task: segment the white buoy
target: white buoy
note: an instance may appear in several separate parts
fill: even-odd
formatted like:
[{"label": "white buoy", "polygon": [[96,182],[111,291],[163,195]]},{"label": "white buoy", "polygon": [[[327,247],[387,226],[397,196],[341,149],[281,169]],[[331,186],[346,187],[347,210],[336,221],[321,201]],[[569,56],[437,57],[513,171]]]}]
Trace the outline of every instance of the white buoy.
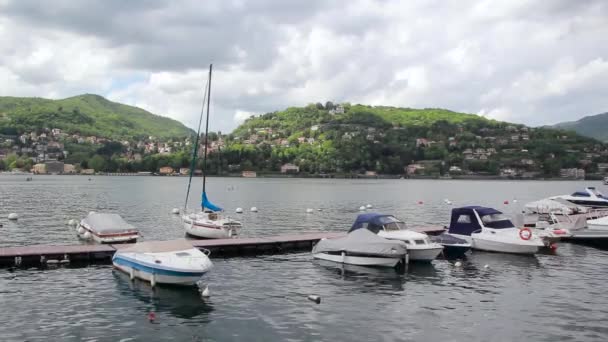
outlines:
[{"label": "white buoy", "polygon": [[211,297],[210,296],[210,292],[208,286],[206,286],[204,290],[201,291],[201,296],[205,298]]},{"label": "white buoy", "polygon": [[95,214],[97,212],[93,211],[91,211],[90,210],[89,215]]},{"label": "white buoy", "polygon": [[320,304],[321,300],[320,296],[316,295],[309,295],[307,298],[311,301],[316,302],[314,303]]},{"label": "white buoy", "polygon": [[77,232],[79,235],[83,235],[85,233],[85,229],[82,227],[78,227]]},{"label": "white buoy", "polygon": [[73,219],[71,219],[68,221],[68,225],[71,226],[75,226],[77,225],[77,221]]},{"label": "white buoy", "polygon": [[176,215],[180,213],[180,212],[179,208],[173,208],[172,210],[172,214],[176,214]]},{"label": "white buoy", "polygon": [[252,207],[251,206],[250,211],[255,213],[258,212],[258,208],[256,207]]},{"label": "white buoy", "polygon": [[456,261],[454,265],[454,266],[459,267],[463,266],[461,265],[463,264],[459,261]]},{"label": "white buoy", "polygon": [[82,236],[84,239],[89,240],[92,236],[90,232],[88,231],[86,231]]},{"label": "white buoy", "polygon": [[320,208],[318,208],[317,211],[321,212],[323,210]]},{"label": "white buoy", "polygon": [[311,208],[307,208],[306,211],[306,213],[313,213],[313,209]]},{"label": "white buoy", "polygon": [[365,211],[366,209],[366,207],[365,206],[361,206],[359,209],[359,211]]},{"label": "white buoy", "polygon": [[513,199],[513,203],[517,203],[519,201],[517,199]]},{"label": "white buoy", "polygon": [[444,199],[444,203],[448,204],[449,205],[453,204],[452,203],[449,199]]},{"label": "white buoy", "polygon": [[374,207],[370,204],[367,204],[366,207],[368,209],[370,209]]},{"label": "white buoy", "polygon": [[11,220],[18,220],[19,217],[17,213],[11,213],[8,215],[8,219]]},{"label": "white buoy", "polygon": [[487,268],[485,269],[489,268],[489,266],[487,263],[485,266],[484,264],[484,268]]},{"label": "white buoy", "polygon": [[240,208],[236,208],[235,212],[240,214],[243,213],[243,209],[239,207]]}]

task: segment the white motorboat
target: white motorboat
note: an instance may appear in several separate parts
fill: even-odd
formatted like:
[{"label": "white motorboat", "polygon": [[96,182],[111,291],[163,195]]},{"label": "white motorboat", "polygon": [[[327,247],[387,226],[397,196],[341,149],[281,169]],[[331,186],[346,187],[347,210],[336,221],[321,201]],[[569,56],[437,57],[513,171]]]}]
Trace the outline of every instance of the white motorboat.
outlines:
[{"label": "white motorboat", "polygon": [[587,220],[587,228],[590,230],[599,230],[608,232],[608,217],[602,217],[600,218],[591,220]]},{"label": "white motorboat", "polygon": [[608,177],[604,177],[603,179],[603,183],[604,185],[608,185]]},{"label": "white motorboat", "polygon": [[409,260],[416,261],[433,261],[443,250],[443,246],[438,243],[432,242],[429,237],[425,234],[409,230],[404,222],[398,219],[393,216],[375,213],[367,213],[358,215],[349,232],[355,231],[359,229],[365,228],[383,238],[403,241],[406,245],[408,252]]},{"label": "white motorboat", "polygon": [[[188,186],[186,194],[186,201],[182,218],[183,225],[187,235],[198,238],[211,239],[231,238],[236,236],[242,227],[240,222],[223,215],[223,209],[215,205],[208,200],[206,192],[206,177],[207,171],[206,167],[208,139],[208,130],[211,87],[212,66],[210,64],[207,89],[199,122],[199,127],[195,143],[193,146],[193,155]],[[195,162],[199,144],[200,128],[202,121],[205,104],[207,104],[207,117],[205,130],[205,134],[203,164],[203,184],[201,204],[201,211],[197,213],[187,213],[187,205]]]},{"label": "white motorboat", "polygon": [[321,239],[313,248],[312,253],[314,258],[331,261],[339,263],[363,266],[395,267],[400,262],[406,262],[407,250],[405,243],[401,241],[389,240],[381,237],[365,229],[360,229],[349,233],[346,237],[327,239]]},{"label": "white motorboat", "polygon": [[237,236],[243,226],[240,222],[225,216],[220,212],[206,210],[203,212],[182,215],[182,220],[184,228],[187,234],[194,237],[213,239],[230,238]]},{"label": "white motorboat", "polygon": [[550,197],[550,199],[563,199],[567,201],[576,205],[591,208],[608,208],[608,198],[606,197],[599,191],[594,187],[588,187],[583,191],[577,191],[570,195],[563,195]]},{"label": "white motorboat", "polygon": [[118,249],[113,258],[113,266],[118,269],[130,275],[131,280],[136,278],[150,282],[152,286],[159,284],[186,285],[196,285],[203,275],[212,269],[213,265],[208,256],[208,252],[204,253],[191,245],[187,240],[182,240],[141,242],[128,247]]},{"label": "white motorboat", "polygon": [[80,238],[86,240],[90,240],[91,239],[99,243],[126,243],[135,242],[140,235],[137,229],[132,225],[126,222],[120,215],[112,213],[102,213],[90,212],[88,216],[81,220],[77,228],[77,233]]},{"label": "white motorboat", "polygon": [[504,216],[501,212],[496,209],[478,206],[467,206],[469,207],[455,208],[452,211],[452,215],[449,230],[450,234],[468,241],[472,244],[473,249],[486,251],[497,252],[521,254],[534,254],[538,252],[540,248],[544,246],[542,239],[529,228],[516,228],[511,221]]}]

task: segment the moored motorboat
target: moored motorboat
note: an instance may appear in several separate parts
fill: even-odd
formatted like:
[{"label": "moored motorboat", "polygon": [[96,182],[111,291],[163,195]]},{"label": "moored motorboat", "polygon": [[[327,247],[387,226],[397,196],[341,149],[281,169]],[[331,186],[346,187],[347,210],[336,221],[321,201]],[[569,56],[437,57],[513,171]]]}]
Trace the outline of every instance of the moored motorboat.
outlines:
[{"label": "moored motorboat", "polygon": [[457,259],[465,257],[465,254],[470,250],[472,246],[469,242],[464,239],[459,238],[452,235],[448,233],[442,233],[442,234],[430,237],[431,241],[441,244],[443,247],[443,253],[444,258],[449,259]]},{"label": "moored motorboat", "polygon": [[432,242],[430,238],[425,234],[409,230],[404,222],[390,215],[375,213],[368,213],[358,215],[349,232],[352,232],[364,228],[386,239],[403,241],[406,244],[410,261],[432,261],[442,252],[443,246],[437,243]]},{"label": "moored motorboat", "polygon": [[318,259],[331,261],[339,263],[363,266],[395,267],[400,262],[406,263],[407,249],[405,243],[401,241],[389,240],[381,237],[365,229],[360,229],[349,233],[346,237],[327,239],[322,239],[313,247],[312,254],[314,258]]},{"label": "moored motorboat", "polygon": [[131,279],[136,278],[150,282],[152,286],[159,284],[186,285],[195,285],[213,266],[208,256],[208,252],[204,253],[191,245],[187,240],[182,240],[140,242],[128,247],[118,249],[112,259],[114,267],[130,275]]},{"label": "moored motorboat", "polygon": [[606,197],[599,191],[594,187],[588,187],[581,191],[577,191],[569,195],[563,195],[550,197],[550,199],[562,199],[579,206],[591,208],[608,208],[608,198]]},{"label": "moored motorboat", "polygon": [[81,220],[77,228],[77,233],[79,237],[86,240],[91,239],[99,243],[125,243],[136,242],[140,235],[137,229],[132,225],[126,222],[120,215],[113,213],[101,213],[91,212],[85,218]]},{"label": "moored motorboat", "polygon": [[529,228],[516,228],[511,221],[496,209],[478,206],[467,206],[469,207],[453,208],[452,215],[448,232],[457,237],[469,241],[472,245],[472,249],[495,252],[522,254],[534,254],[538,252],[540,247],[544,246],[542,239]]}]

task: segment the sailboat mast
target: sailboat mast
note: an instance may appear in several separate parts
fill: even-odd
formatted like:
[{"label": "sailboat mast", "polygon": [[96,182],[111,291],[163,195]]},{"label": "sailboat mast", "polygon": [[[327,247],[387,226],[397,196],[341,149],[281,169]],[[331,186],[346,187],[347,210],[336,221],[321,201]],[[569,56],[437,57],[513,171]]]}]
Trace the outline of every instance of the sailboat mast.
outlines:
[{"label": "sailboat mast", "polygon": [[[210,64],[209,69],[208,86],[207,91],[208,89],[207,100],[207,112],[205,132],[205,139],[204,141],[205,145],[204,149],[203,166],[203,194],[205,194],[206,188],[206,184],[207,162],[208,138],[209,115],[211,98],[210,99],[211,94],[211,90],[212,68],[212,64]],[[201,206],[203,212],[205,208],[203,202]]]}]

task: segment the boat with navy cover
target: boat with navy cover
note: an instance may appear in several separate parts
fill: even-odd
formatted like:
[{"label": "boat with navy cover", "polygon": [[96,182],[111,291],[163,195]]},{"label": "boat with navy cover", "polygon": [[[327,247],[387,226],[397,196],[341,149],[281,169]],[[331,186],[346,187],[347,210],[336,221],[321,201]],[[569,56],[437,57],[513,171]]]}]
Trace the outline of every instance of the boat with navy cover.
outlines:
[{"label": "boat with navy cover", "polygon": [[140,242],[125,248],[119,248],[112,258],[113,266],[129,275],[131,279],[136,278],[150,282],[152,286],[159,284],[186,285],[196,285],[203,275],[212,269],[213,265],[208,256],[209,252],[204,253],[184,239],[166,241],[152,241]]},{"label": "boat with navy cover", "polygon": [[409,260],[414,261],[432,261],[442,252],[443,248],[442,244],[435,243],[425,234],[409,230],[404,222],[390,215],[375,213],[359,214],[348,233],[365,228],[381,237],[392,240],[399,240],[405,242],[408,252]]},{"label": "boat with navy cover", "polygon": [[442,234],[434,236],[430,236],[430,240],[443,246],[443,253],[444,258],[449,259],[457,259],[465,257],[466,253],[471,249],[472,245],[467,240],[459,238],[446,232],[442,233]]},{"label": "boat with navy cover", "polygon": [[77,229],[78,236],[83,239],[91,239],[99,243],[130,243],[135,242],[140,236],[139,231],[132,225],[126,222],[120,215],[113,213],[102,213],[90,212],[85,218],[81,220]]},{"label": "boat with navy cover", "polygon": [[503,213],[493,208],[478,206],[469,206],[453,209],[449,228],[448,232],[456,237],[464,239],[468,241],[472,244],[472,249],[495,252],[522,254],[534,254],[538,252],[540,248],[544,246],[542,239],[529,228],[516,228],[510,220],[503,215]]},{"label": "boat with navy cover", "polygon": [[401,241],[389,240],[381,237],[365,229],[359,229],[352,232],[348,233],[346,237],[326,239],[322,239],[313,247],[312,254],[314,258],[318,259],[331,261],[339,263],[363,266],[371,266],[394,267],[400,262],[404,263],[408,252],[405,243]]}]

